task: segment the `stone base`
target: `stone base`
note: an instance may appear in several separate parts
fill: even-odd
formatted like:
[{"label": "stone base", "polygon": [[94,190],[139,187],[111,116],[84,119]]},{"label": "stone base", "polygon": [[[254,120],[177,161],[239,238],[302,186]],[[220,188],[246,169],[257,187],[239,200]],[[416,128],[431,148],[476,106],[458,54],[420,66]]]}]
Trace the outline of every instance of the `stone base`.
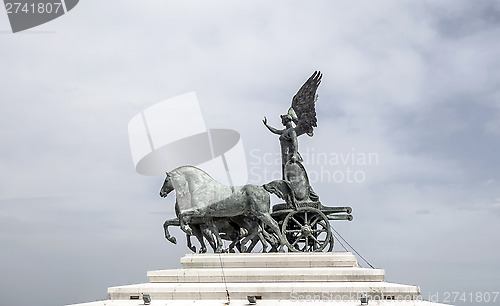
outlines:
[{"label": "stone base", "polygon": [[[150,306],[184,306],[188,305],[195,306],[223,306],[228,305],[233,306],[250,306],[249,302],[246,300],[241,300],[231,299],[229,303],[227,304],[227,300],[177,300],[173,301],[167,300],[152,300]],[[360,301],[333,301],[331,302],[327,300],[323,301],[313,301],[271,300],[258,300],[255,306],[296,306],[300,305],[317,306],[361,306]],[[371,306],[375,305],[380,306],[442,306],[446,304],[441,304],[418,300],[410,301],[369,301],[367,306]],[[104,301],[100,301],[80,304],[75,304],[75,306],[142,306],[146,304],[141,300],[108,300]]]},{"label": "stone base", "polygon": [[222,305],[229,300],[231,305],[248,305],[247,296],[254,296],[258,298],[257,305],[296,305],[305,302],[312,305],[316,303],[323,305],[326,301],[331,305],[360,305],[360,297],[365,294],[370,298],[370,305],[429,305],[440,305],[422,301],[419,287],[385,282],[383,269],[359,268],[356,259],[350,252],[332,252],[328,253],[279,253],[189,254],[181,259],[183,269],[148,271],[149,283],[111,287],[107,290],[112,300],[81,304],[87,306],[116,305],[124,306],[133,305],[144,305],[141,294],[149,294],[153,305]]}]

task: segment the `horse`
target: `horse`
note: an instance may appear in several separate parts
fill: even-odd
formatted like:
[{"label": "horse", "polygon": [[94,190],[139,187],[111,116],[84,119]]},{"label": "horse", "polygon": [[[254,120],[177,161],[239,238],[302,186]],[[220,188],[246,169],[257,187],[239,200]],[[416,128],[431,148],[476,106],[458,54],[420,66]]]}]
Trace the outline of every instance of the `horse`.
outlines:
[{"label": "horse", "polygon": [[[200,244],[199,253],[205,253],[207,250],[203,237],[207,239],[214,252],[221,252],[221,245],[217,245],[216,239],[214,237],[213,225],[220,234],[221,239],[231,241],[226,251],[227,252],[235,253],[235,248],[241,253],[250,252],[260,240],[264,252],[266,252],[269,241],[275,250],[277,241],[263,229],[257,220],[242,216],[238,216],[233,218],[218,218],[213,220],[214,224],[210,223],[206,224],[204,219],[192,219],[189,225],[194,235],[198,240]],[[168,228],[170,226],[180,226],[179,218],[166,220],[163,226],[166,239],[175,245],[177,242],[176,238],[170,235]],[[192,244],[191,235],[186,234],[186,240],[188,248],[196,253],[196,247]],[[250,240],[252,242],[248,248],[246,245]]]},{"label": "horse", "polygon": [[[206,219],[196,218],[198,219],[193,219],[189,226],[191,230],[192,234],[186,233],[186,239],[188,248],[194,252],[196,252],[196,247],[192,245],[191,238],[193,234],[198,240],[200,244],[200,253],[206,253],[207,249],[203,237],[206,237],[213,250],[216,251],[217,248],[216,243],[211,234],[215,225],[212,221],[205,225]],[[179,215],[179,208],[177,200],[175,206],[175,210],[176,218],[166,220],[163,226],[166,239],[175,245],[177,243],[176,238],[170,235],[168,228],[170,226],[180,226]]]},{"label": "horse", "polygon": [[[216,254],[217,253],[222,251],[222,244],[218,245],[213,236],[222,231],[221,238],[223,239],[231,241],[231,243],[228,248],[228,252],[234,252],[235,245],[241,253],[241,248],[239,244],[240,239],[248,234],[241,231],[241,227],[231,219],[224,218],[220,218],[216,220],[211,220],[207,223],[205,218],[192,218],[189,226],[193,234],[198,240],[200,244],[200,248],[199,253],[206,253],[207,250],[204,239],[205,237]],[[163,226],[166,239],[175,245],[177,242],[176,238],[170,235],[168,227],[173,226],[180,226],[179,215],[179,207],[176,200],[175,207],[176,218],[166,220]],[[191,243],[191,234],[186,234],[186,240],[188,248],[194,252],[196,252],[196,247]],[[242,218],[245,224],[249,223]]]},{"label": "horse", "polygon": [[[179,211],[178,216],[180,227],[186,234],[192,235],[193,233],[189,225],[192,220],[196,220],[198,224],[200,219],[205,220],[207,224],[213,224],[213,218],[228,218],[240,216],[252,218],[256,219],[271,229],[274,234],[278,237],[279,245],[279,250],[283,251],[285,241],[278,224],[271,216],[270,201],[270,195],[263,187],[249,184],[242,186],[225,186],[216,181],[204,171],[194,166],[181,166],[167,173],[165,180],[160,191],[160,196],[165,197],[171,192],[175,190],[176,196],[176,205]],[[213,233],[217,233],[216,236],[218,246],[222,245],[221,239],[215,226],[210,226]]]}]

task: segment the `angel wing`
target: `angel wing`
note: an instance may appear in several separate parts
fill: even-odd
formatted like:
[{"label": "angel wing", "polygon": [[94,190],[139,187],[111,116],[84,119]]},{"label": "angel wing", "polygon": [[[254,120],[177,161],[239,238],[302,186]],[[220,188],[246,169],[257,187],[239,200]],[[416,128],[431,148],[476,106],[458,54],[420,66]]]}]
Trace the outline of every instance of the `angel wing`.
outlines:
[{"label": "angel wing", "polygon": [[315,107],[317,89],[320,84],[322,76],[321,71],[315,71],[311,77],[305,82],[292,99],[292,104],[288,112],[288,113],[292,118],[296,125],[295,130],[298,136],[307,133],[311,138],[313,135],[313,128],[317,126],[317,121]]}]

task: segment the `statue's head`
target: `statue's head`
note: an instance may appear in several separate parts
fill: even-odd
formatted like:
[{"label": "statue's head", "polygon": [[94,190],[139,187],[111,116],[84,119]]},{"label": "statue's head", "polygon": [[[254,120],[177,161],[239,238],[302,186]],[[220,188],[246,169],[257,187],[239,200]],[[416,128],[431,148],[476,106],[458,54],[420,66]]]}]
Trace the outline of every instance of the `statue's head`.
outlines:
[{"label": "statue's head", "polygon": [[160,196],[162,197],[166,197],[170,192],[174,190],[173,184],[169,173],[167,171],[166,176],[166,177],[162,187],[160,191]]},{"label": "statue's head", "polygon": [[292,122],[292,117],[288,114],[283,115],[279,116],[281,117],[282,123],[285,127],[287,124]]}]

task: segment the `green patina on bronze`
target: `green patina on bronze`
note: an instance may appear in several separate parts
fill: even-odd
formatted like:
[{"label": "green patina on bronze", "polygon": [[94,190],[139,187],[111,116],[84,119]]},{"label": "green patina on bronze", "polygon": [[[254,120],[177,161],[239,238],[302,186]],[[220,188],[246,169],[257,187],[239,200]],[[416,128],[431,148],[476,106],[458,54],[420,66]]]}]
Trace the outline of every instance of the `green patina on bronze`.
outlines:
[{"label": "green patina on bronze", "polygon": [[[281,118],[284,128],[280,130],[269,125],[265,116],[262,122],[271,132],[278,135],[281,148],[282,172],[282,179],[273,181],[261,186],[250,185],[240,186],[225,186],[215,181],[204,171],[192,166],[183,166],[168,172],[159,196],[165,197],[172,191],[176,192],[175,210],[177,218],[167,220],[164,224],[165,238],[175,244],[176,240],[168,231],[168,226],[179,226],[186,234],[188,247],[195,253],[197,248],[191,244],[191,236],[195,236],[200,244],[200,254],[207,251],[205,239],[215,252],[251,252],[260,241],[263,252],[283,252],[287,250],[291,252],[318,252],[333,249],[334,240],[329,220],[352,220],[351,207],[329,207],[322,204],[310,184],[298,146],[298,137],[304,134],[313,137],[313,130],[317,125],[315,105],[317,98],[317,89],[321,82],[322,74],[317,70],[302,86],[293,98],[291,107]],[[270,205],[270,193],[274,194],[286,202],[281,204]],[[231,241],[228,248],[224,249],[223,240]]]}]

